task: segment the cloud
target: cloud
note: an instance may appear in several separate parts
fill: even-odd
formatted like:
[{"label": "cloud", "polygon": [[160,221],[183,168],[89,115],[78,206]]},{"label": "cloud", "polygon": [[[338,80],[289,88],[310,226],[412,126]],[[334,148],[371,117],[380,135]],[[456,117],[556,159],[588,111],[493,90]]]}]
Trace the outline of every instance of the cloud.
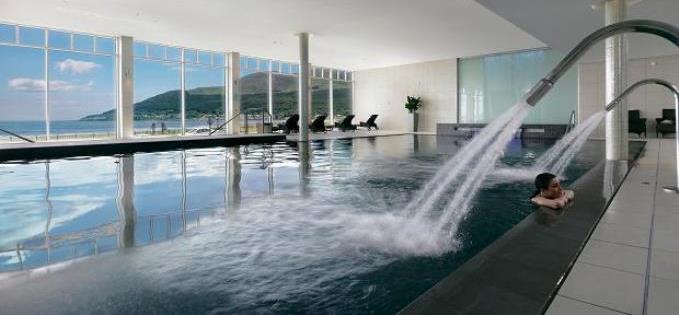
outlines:
[{"label": "cloud", "polygon": [[[22,91],[41,92],[45,90],[45,81],[41,80],[25,78],[14,78],[9,81],[8,84],[9,87],[15,90]],[[51,91],[90,91],[94,81],[90,81],[86,84],[76,84],[66,81],[56,80],[52,80],[49,87]]]},{"label": "cloud", "polygon": [[69,72],[73,74],[81,74],[86,73],[94,69],[102,67],[102,66],[96,63],[92,62],[82,61],[70,59],[67,59],[63,61],[57,62],[56,67],[62,72]]}]

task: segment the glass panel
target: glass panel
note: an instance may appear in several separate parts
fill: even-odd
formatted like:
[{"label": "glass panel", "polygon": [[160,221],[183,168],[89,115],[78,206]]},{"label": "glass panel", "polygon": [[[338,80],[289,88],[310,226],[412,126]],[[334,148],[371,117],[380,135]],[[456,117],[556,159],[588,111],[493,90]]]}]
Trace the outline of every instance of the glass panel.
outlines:
[{"label": "glass panel", "polygon": [[196,63],[196,58],[197,58],[195,50],[188,49],[184,49],[184,61],[187,62],[192,63]]},{"label": "glass panel", "polygon": [[160,45],[152,44],[148,44],[149,56],[149,58],[160,59],[165,59],[165,47]]},{"label": "glass panel", "polygon": [[269,60],[260,60],[259,65],[259,71],[264,72],[268,72],[269,70]]},{"label": "glass panel", "polygon": [[255,58],[248,58],[247,60],[247,64],[246,68],[247,68],[251,70],[256,71],[257,67],[257,59]]},{"label": "glass panel", "polygon": [[215,53],[213,56],[214,65],[217,66],[225,66],[225,57],[224,53]]},{"label": "glass panel", "polygon": [[173,61],[181,61],[181,49],[176,47],[166,47],[167,53],[167,59]]},{"label": "glass panel", "polygon": [[180,112],[181,108],[180,91],[180,65],[176,63],[136,59],[134,64],[135,74],[134,86],[135,108],[134,118],[135,134],[139,136],[152,136],[175,135],[181,133]]},{"label": "glass panel", "polygon": [[345,116],[351,114],[352,112],[351,87],[351,83],[347,82],[338,81],[333,83],[333,101],[334,121],[337,122],[341,121]]},{"label": "glass panel", "polygon": [[74,37],[74,48],[75,50],[91,52],[94,50],[94,41],[92,36],[86,35],[75,34]]},{"label": "glass panel", "polygon": [[346,80],[346,71],[340,71],[338,79],[341,80]]},{"label": "glass panel", "polygon": [[272,79],[273,103],[273,109],[274,125],[284,124],[287,118],[294,114],[298,114],[298,79],[296,76],[278,75],[274,74]]},{"label": "glass panel", "polygon": [[329,81],[327,80],[313,78],[311,87],[312,91],[312,103],[311,118],[313,119],[317,116],[322,115],[326,115],[325,125],[332,126],[331,119],[329,116]]},{"label": "glass panel", "polygon": [[280,63],[276,61],[272,61],[271,65],[272,71],[273,72],[280,72]]},{"label": "glass panel", "polygon": [[13,43],[17,42],[16,41],[16,35],[15,26],[12,25],[0,24],[0,42]]},{"label": "glass panel", "polygon": [[282,63],[281,72],[284,73],[290,73],[290,64],[288,63]]},{"label": "glass panel", "polygon": [[240,63],[239,61],[240,66],[240,70],[243,71],[245,69],[247,69],[247,57],[243,56],[240,57]]},{"label": "glass panel", "polygon": [[74,139],[98,139],[115,137],[116,123],[114,73],[114,61],[112,56],[97,56],[83,53],[64,51],[49,51],[50,71],[49,93],[50,127],[51,140]]},{"label": "glass panel", "polygon": [[293,64],[291,67],[291,73],[295,74],[299,74],[299,66],[297,64]]},{"label": "glass panel", "polygon": [[199,51],[198,54],[198,62],[202,64],[209,65],[211,65],[212,64],[211,57],[212,54],[208,52]]},{"label": "glass panel", "polygon": [[352,81],[352,76],[353,76],[351,72],[347,72],[346,75],[346,80],[348,81]]},{"label": "glass panel", "polygon": [[[268,82],[267,73],[263,72],[257,72],[251,73],[248,68],[245,71],[241,68],[241,112],[248,111],[252,113],[247,114],[247,119],[253,120],[253,124],[248,124],[249,130],[242,130],[243,132],[250,133],[256,133],[256,125],[254,124],[254,120],[261,120],[262,111],[268,111]],[[246,115],[241,115],[241,128],[245,128],[244,120],[246,119]],[[247,65],[251,65],[249,61]]]},{"label": "glass panel", "polygon": [[322,77],[322,68],[318,67],[315,67],[313,71],[313,76],[320,78]]},{"label": "glass panel", "polygon": [[[557,64],[563,55],[550,49],[544,49],[465,59],[460,60],[459,77],[460,122],[467,123],[486,123],[491,121],[501,114],[518,101],[532,86],[536,82]],[[530,124],[564,124],[568,121],[570,113],[577,108],[577,74],[575,70],[569,70],[557,84],[558,88],[554,88],[541,102],[550,103],[546,106],[537,106],[529,114],[523,122]]]},{"label": "glass panel", "polygon": [[26,45],[43,47],[45,43],[44,42],[45,38],[44,37],[44,30],[36,28],[24,27],[20,27],[20,43]]},{"label": "glass panel", "polygon": [[[46,135],[44,106],[44,93],[45,89],[44,74],[44,53],[42,49],[4,46],[0,46],[0,71],[0,93],[0,114],[0,128],[5,129],[36,140],[45,140]],[[5,134],[0,134],[0,142],[24,142],[15,137],[11,137]]]},{"label": "glass panel", "polygon": [[115,42],[113,38],[101,37],[97,37],[96,40],[96,51],[100,53],[113,54],[115,53]]},{"label": "glass panel", "polygon": [[220,126],[224,121],[224,70],[221,68],[216,68],[204,66],[194,66],[186,65],[185,70],[186,108],[186,135],[206,134],[213,128]]},{"label": "glass panel", "polygon": [[323,78],[326,78],[327,79],[331,78],[331,69],[324,69],[323,72]]},{"label": "glass panel", "polygon": [[53,31],[49,31],[48,36],[49,36],[48,43],[50,48],[63,49],[71,49],[71,34],[62,32]]},{"label": "glass panel", "polygon": [[133,47],[133,53],[134,57],[146,58],[146,44],[141,42],[134,42]]}]

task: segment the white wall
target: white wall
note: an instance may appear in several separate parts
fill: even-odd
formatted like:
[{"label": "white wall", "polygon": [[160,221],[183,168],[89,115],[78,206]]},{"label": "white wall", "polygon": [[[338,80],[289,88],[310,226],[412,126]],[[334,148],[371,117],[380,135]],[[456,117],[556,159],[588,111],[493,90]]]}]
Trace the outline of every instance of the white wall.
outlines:
[{"label": "white wall", "polygon": [[[578,85],[579,95],[578,99],[579,119],[581,121],[598,111],[602,110],[605,105],[604,93],[605,83],[603,62],[594,62],[590,63],[580,63],[579,68]],[[666,88],[655,85],[647,85],[637,89],[627,97],[628,109],[640,109],[642,118],[647,118],[647,133],[649,137],[655,137],[655,118],[660,117],[663,108],[673,108],[674,102],[671,94]],[[679,55],[672,56],[632,59],[628,63],[628,86],[642,79],[653,78],[664,79],[676,85],[679,84]],[[592,137],[605,137],[604,123],[593,133]],[[631,133],[630,138],[637,137]]]},{"label": "white wall", "polygon": [[356,115],[356,124],[360,121],[364,121],[372,114],[378,114],[377,124],[383,130],[412,131],[412,120],[410,115],[404,107],[407,95],[421,96],[424,105],[420,109],[419,131],[435,132],[436,124],[442,122],[457,122],[457,59],[444,60],[353,72],[354,86],[353,111]]}]

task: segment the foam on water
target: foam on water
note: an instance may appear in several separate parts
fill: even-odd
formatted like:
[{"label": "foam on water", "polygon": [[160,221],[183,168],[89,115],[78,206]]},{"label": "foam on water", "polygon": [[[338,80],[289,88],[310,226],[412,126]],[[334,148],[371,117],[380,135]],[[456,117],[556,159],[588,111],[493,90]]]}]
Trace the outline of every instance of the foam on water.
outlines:
[{"label": "foam on water", "polygon": [[537,174],[544,172],[549,172],[557,175],[563,178],[566,168],[575,156],[582,148],[591,134],[598,126],[605,116],[605,112],[601,111],[594,114],[578,125],[558,141],[548,150],[539,157],[533,165],[526,167],[503,167],[496,170],[493,174],[491,183],[495,184],[510,181],[532,181]]}]

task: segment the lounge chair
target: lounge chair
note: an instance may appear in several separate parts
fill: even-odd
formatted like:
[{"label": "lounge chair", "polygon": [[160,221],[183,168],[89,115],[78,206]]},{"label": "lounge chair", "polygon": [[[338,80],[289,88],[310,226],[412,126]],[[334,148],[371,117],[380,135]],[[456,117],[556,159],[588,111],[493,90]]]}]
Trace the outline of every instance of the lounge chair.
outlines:
[{"label": "lounge chair", "polygon": [[357,126],[356,125],[352,125],[351,122],[355,116],[356,115],[347,115],[340,123],[336,123],[335,127],[336,127],[343,131],[343,132],[347,130],[356,130]]},{"label": "lounge chair", "polygon": [[360,121],[359,126],[363,127],[367,127],[369,131],[373,127],[378,130],[379,129],[375,122],[375,121],[378,116],[377,114],[372,114],[366,122],[361,122]]},{"label": "lounge chair", "polygon": [[294,114],[288,118],[284,124],[280,124],[279,123],[278,130],[282,130],[287,134],[288,134],[293,131],[299,132],[299,127],[298,123],[299,119],[299,115],[298,114]]},{"label": "lounge chair", "polygon": [[325,115],[318,115],[312,122],[309,126],[309,127],[312,132],[324,132],[326,131],[325,127],[325,123],[324,123],[327,116]]},{"label": "lounge chair", "polygon": [[646,118],[640,118],[640,110],[628,110],[629,133],[636,133],[640,138],[642,133],[644,134],[644,137],[646,137]]},{"label": "lounge chair", "polygon": [[676,124],[675,109],[662,109],[662,117],[656,119],[656,137],[659,133],[664,137],[665,134],[670,133],[674,133]]}]

